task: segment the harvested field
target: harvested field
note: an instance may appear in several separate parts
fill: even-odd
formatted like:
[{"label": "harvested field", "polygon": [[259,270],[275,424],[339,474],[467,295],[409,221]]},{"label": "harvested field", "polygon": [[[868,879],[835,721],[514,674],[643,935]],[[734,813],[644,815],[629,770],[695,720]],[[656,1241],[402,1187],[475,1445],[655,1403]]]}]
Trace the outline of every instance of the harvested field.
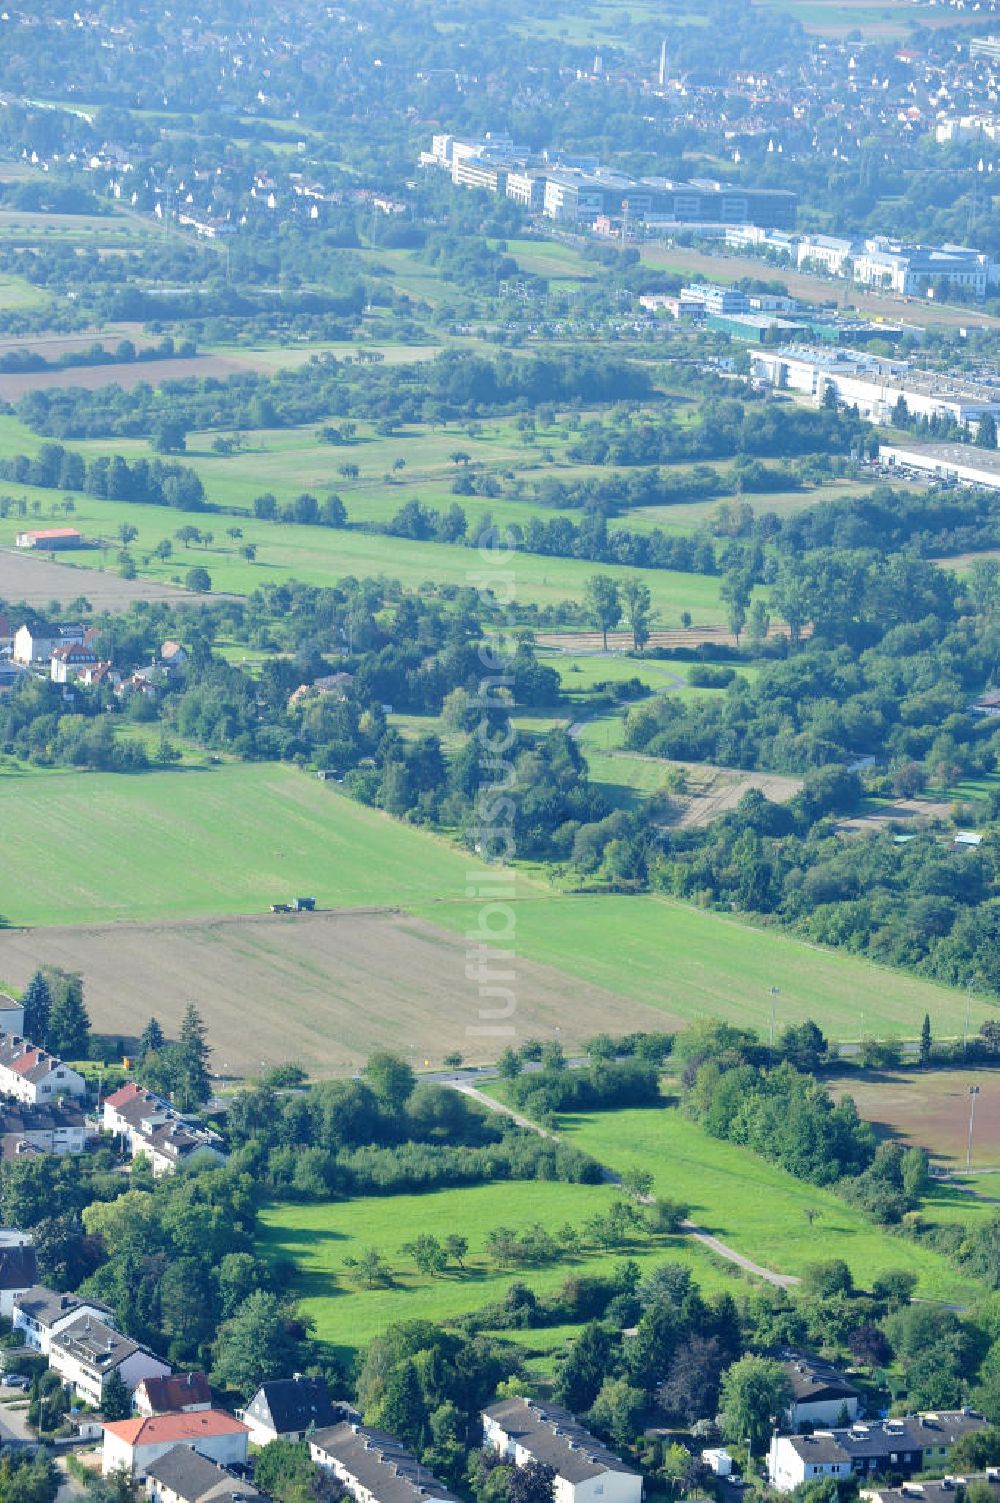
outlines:
[{"label": "harvested field", "polygon": [[49,360],[55,360],[64,355],[76,354],[99,343],[106,350],[112,348],[124,338],[142,342],[144,335],[143,324],[136,322],[122,322],[107,326],[98,331],[94,329],[76,334],[32,334],[0,339],[0,356],[19,351],[30,351],[38,354]]},{"label": "harvested field", "polygon": [[[718,624],[652,631],[648,643],[649,648],[695,648],[704,643],[730,647],[737,647],[736,637],[726,628]],[[570,652],[603,653],[603,638],[601,633],[585,631],[551,632],[542,631],[535,634],[538,645]],[[620,630],[607,633],[608,653],[621,653],[634,649],[631,632]],[[779,623],[771,627],[768,634],[771,638],[788,635],[788,628]]]},{"label": "harvested field", "polygon": [[839,829],[856,833],[870,832],[875,833],[891,825],[899,823],[917,830],[936,822],[948,822],[951,818],[952,805],[946,800],[922,797],[901,799],[877,808],[868,813],[839,821]]},{"label": "harvested field", "polygon": [[[262,1064],[293,1060],[319,1076],[354,1071],[372,1049],[386,1046],[402,1052],[418,1067],[427,1060],[436,1065],[453,1049],[472,1062],[493,1059],[504,1041],[479,1035],[479,981],[466,978],[467,946],[463,936],[394,910],[359,909],[325,913],[4,931],[0,936],[0,974],[7,983],[23,988],[38,963],[52,963],[82,972],[92,1024],[100,1032],[131,1035],[154,1013],[168,1034],[175,1031],[187,1001],[194,1000],[207,1023],[215,1071],[227,1075],[255,1074]],[[558,1038],[570,1049],[610,1025],[621,1031],[677,1026],[661,1009],[621,997],[548,966],[517,959],[518,1036]]]},{"label": "harvested field", "polygon": [[128,391],[143,382],[156,386],[171,380],[211,377],[224,378],[258,369],[251,359],[214,355],[197,355],[189,357],[93,366],[77,366],[59,370],[0,375],[0,400],[14,402],[27,392],[71,386],[94,391],[114,384]]},{"label": "harvested field", "polygon": [[755,771],[751,772],[700,763],[670,762],[670,766],[682,768],[685,774],[687,789],[685,795],[672,795],[684,808],[676,824],[682,827],[699,827],[707,825],[724,813],[736,807],[744,793],[751,789],[758,789],[770,802],[783,803],[794,797],[804,786],[801,778]]},{"label": "harvested field", "polygon": [[[223,378],[254,372],[269,374],[281,369],[296,369],[328,350],[349,363],[367,354],[380,354],[386,364],[408,364],[432,359],[441,352],[438,346],[330,346],[307,344],[220,353],[206,352],[192,356],[90,366],[68,366],[63,369],[0,374],[0,400],[13,402],[27,392],[69,386],[97,390],[115,384],[128,391],[143,381],[155,386],[167,381],[192,378]],[[53,361],[65,353],[75,353],[100,342],[105,349],[113,349],[122,337],[132,338],[140,349],[151,342],[139,333],[124,331],[119,336],[65,336],[49,341],[38,337],[0,342],[0,355],[16,349],[30,349]]]},{"label": "harvested field", "polygon": [[[881,1133],[927,1149],[934,1159],[952,1167],[965,1166],[970,1112],[969,1085],[979,1085],[981,1091],[976,1101],[973,1166],[979,1169],[1000,1167],[1000,1068],[978,1068],[967,1070],[913,1070],[873,1075],[857,1072],[834,1078],[828,1083],[834,1096],[852,1095],[862,1116],[871,1121]],[[991,1193],[1000,1193],[1000,1181]]]},{"label": "harvested field", "polygon": [[77,567],[53,562],[33,554],[0,549],[0,599],[46,608],[51,601],[58,601],[65,606],[79,596],[85,596],[95,611],[123,609],[137,600],[181,602],[199,606],[219,596],[196,595],[171,584],[149,579],[124,580],[113,573],[103,573],[92,567]]}]

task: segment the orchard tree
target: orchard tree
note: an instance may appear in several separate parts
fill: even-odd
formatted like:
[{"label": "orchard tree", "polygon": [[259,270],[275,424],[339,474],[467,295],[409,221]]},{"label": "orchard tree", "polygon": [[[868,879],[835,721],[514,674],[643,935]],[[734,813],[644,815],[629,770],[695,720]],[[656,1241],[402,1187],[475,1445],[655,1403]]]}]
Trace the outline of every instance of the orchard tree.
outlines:
[{"label": "orchard tree", "polygon": [[604,652],[608,650],[607,633],[620,623],[622,612],[622,606],[618,583],[609,575],[594,575],[587,582],[585,588],[585,606],[588,616],[597,629],[602,633]]}]

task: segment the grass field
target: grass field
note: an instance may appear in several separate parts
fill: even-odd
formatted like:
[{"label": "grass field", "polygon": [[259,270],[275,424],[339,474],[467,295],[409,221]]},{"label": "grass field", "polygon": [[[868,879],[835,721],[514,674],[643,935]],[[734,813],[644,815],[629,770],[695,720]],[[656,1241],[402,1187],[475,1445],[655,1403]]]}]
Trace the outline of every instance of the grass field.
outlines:
[{"label": "grass field", "polygon": [[863,1116],[871,1120],[883,1135],[925,1147],[934,1159],[954,1168],[964,1167],[967,1153],[970,1117],[969,1087],[979,1085],[974,1124],[973,1165],[977,1168],[1000,1168],[1000,1069],[979,1067],[966,1070],[909,1070],[886,1074],[871,1075],[850,1073],[830,1081],[832,1091],[851,1094]]},{"label": "grass field", "polygon": [[[478,905],[464,894],[475,860],[443,840],[365,808],[291,768],[275,765],[227,764],[133,775],[8,770],[0,776],[0,814],[8,866],[19,878],[5,888],[2,911],[12,924],[47,926],[166,920],[261,912],[271,902],[308,892],[327,908],[379,906],[404,909],[451,933],[464,935],[474,923]],[[766,1029],[775,985],[777,1025],[813,1016],[836,1038],[858,1038],[863,1008],[865,1029],[914,1036],[929,1010],[939,1037],[961,1033],[966,996],[848,956],[658,897],[576,896],[559,893],[537,878],[518,876],[513,947],[524,963],[525,1015],[514,1020],[519,1037],[530,1032],[532,965],[545,966],[658,1014],[663,1028],[712,1012]],[[997,1010],[973,997],[972,1027]],[[608,1015],[609,1029],[625,1020]]]},{"label": "grass field", "polygon": [[[525,1280],[538,1292],[556,1288],[571,1273],[608,1273],[610,1255],[594,1251],[539,1270],[494,1270],[482,1257],[486,1234],[500,1224],[521,1230],[539,1221],[552,1232],[565,1221],[579,1228],[590,1216],[604,1211],[618,1192],[609,1186],[586,1186],[547,1182],[506,1182],[416,1195],[373,1197],[323,1205],[279,1204],[263,1210],[261,1248],[266,1255],[292,1258],[300,1272],[294,1288],[306,1312],[316,1320],[316,1336],[348,1355],[396,1321],[421,1318],[442,1322],[501,1298],[513,1280]],[[706,1251],[679,1237],[637,1242],[619,1255],[634,1257],[646,1271],[667,1258],[684,1262],[707,1290],[731,1286],[736,1279]],[[443,1237],[456,1232],[469,1238],[468,1272],[455,1271],[437,1280],[420,1275],[400,1248],[418,1232]],[[393,1288],[362,1290],[352,1284],[342,1262],[366,1247],[379,1248],[394,1274]],[[562,1327],[559,1342],[573,1329]],[[544,1331],[525,1335],[545,1339]]]},{"label": "grass field", "polygon": [[199,770],[166,770],[134,775],[37,771],[0,773],[0,817],[9,869],[19,871],[18,882],[3,891],[3,913],[12,924],[41,925],[259,912],[271,902],[300,892],[315,894],[321,906],[408,905],[450,893],[463,895],[471,859],[446,843],[359,805],[287,765],[228,764]]},{"label": "grass field", "polygon": [[[592,983],[663,1009],[664,1025],[716,1013],[768,1032],[773,986],[779,989],[775,1000],[776,1027],[813,1017],[837,1039],[856,1039],[865,1031],[916,1037],[925,1012],[931,1013],[939,1037],[959,1036],[963,1027],[966,995],[848,955],[809,945],[778,931],[755,928],[694,907],[654,896],[583,895],[535,896],[526,893],[516,907],[515,951]],[[463,931],[468,924],[465,905],[444,901],[418,905],[417,911],[445,927]],[[997,1007],[974,996],[971,1001],[972,1027],[997,1014]]]},{"label": "grass field", "polygon": [[[562,1120],[561,1135],[619,1172],[636,1165],[654,1171],[656,1193],[689,1203],[693,1221],[766,1268],[799,1276],[810,1263],[831,1257],[844,1257],[861,1287],[870,1287],[872,1277],[887,1270],[905,1268],[919,1276],[918,1293],[925,1298],[958,1302],[976,1294],[975,1282],[962,1277],[943,1256],[885,1233],[832,1193],[797,1179],[745,1149],[714,1139],[670,1108],[583,1114]],[[806,1211],[818,1212],[810,1225]]]},{"label": "grass field", "polygon": [[[367,433],[346,449],[319,443],[312,429],[255,432],[248,449],[228,459],[210,453],[207,436],[193,435],[186,461],[201,474],[210,502],[245,514],[225,517],[102,500],[76,493],[70,521],[88,537],[109,540],[104,562],[114,568],[117,528],[125,521],[139,531],[131,550],[143,577],[177,584],[192,566],[207,567],[215,590],[245,595],[264,584],[294,578],[325,586],[346,575],[395,577],[410,591],[442,586],[489,588],[491,571],[475,549],[433,542],[418,542],[370,533],[258,521],[248,514],[254,497],[270,489],[283,501],[305,490],[321,495],[334,488],[342,495],[351,520],[384,521],[412,497],[443,507],[455,499],[450,492],[451,452],[459,446],[486,464],[529,463],[542,469],[542,458],[515,448],[511,423],[484,426],[483,437],[470,441],[456,428],[382,438]],[[496,587],[518,599],[546,605],[580,597],[596,566],[585,561],[518,553],[503,568]],[[660,570],[643,570],[659,623],[675,626],[685,609],[699,626],[719,623],[724,616],[717,577]],[[61,494],[13,484],[4,493],[26,499],[32,520],[64,519]],[[39,440],[14,418],[0,415],[0,455],[36,452]],[[531,506],[461,498],[472,521],[489,510],[501,521],[530,515]],[[139,440],[111,440],[73,445],[89,456],[120,452],[129,457],[149,454],[148,445]],[[172,535],[186,523],[213,534],[211,545],[182,546]],[[0,545],[12,545],[25,520],[12,515],[0,521]],[[403,483],[385,485],[395,457],[405,457],[411,474]],[[97,549],[75,554],[76,568],[98,569],[103,557]],[[361,479],[344,482],[336,470],[348,458],[360,466]],[[165,563],[149,556],[162,539],[172,539],[174,551]],[[259,550],[253,563],[242,558],[238,550],[249,542]],[[235,523],[243,531],[240,540],[227,539],[224,530]],[[629,570],[607,566],[604,571],[623,579]],[[82,583],[71,594],[86,593]]]},{"label": "grass field", "polygon": [[39,306],[44,300],[44,294],[23,278],[6,273],[0,276],[0,309],[12,309]]}]

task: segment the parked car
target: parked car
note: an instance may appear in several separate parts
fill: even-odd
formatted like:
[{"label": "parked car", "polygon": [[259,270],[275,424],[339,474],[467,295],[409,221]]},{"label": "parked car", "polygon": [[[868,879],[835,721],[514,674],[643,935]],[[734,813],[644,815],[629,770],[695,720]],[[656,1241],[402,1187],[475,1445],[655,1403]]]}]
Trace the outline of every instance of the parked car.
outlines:
[{"label": "parked car", "polygon": [[25,1375],[14,1373],[6,1373],[0,1376],[0,1385],[10,1388],[25,1390],[30,1387],[30,1379]]}]

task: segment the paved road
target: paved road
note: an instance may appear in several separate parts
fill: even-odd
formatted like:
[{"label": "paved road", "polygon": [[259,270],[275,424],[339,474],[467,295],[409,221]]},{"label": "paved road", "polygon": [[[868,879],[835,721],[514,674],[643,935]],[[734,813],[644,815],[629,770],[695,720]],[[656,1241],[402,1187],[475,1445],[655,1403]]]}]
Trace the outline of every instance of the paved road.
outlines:
[{"label": "paved road", "polygon": [[[757,1264],[690,1220],[683,1222],[683,1230],[687,1235],[746,1272],[780,1288],[791,1288],[800,1282],[796,1276],[781,1274]],[[558,1141],[558,1135],[543,1128],[512,1108],[479,1090],[467,1080],[457,1075],[453,1078],[445,1078],[442,1083],[451,1085],[463,1094],[477,1101],[489,1110],[508,1117],[523,1128],[553,1141]],[[620,1175],[602,1165],[602,1175],[605,1183],[621,1185]],[[652,1197],[645,1197],[647,1203],[652,1203]]]}]

